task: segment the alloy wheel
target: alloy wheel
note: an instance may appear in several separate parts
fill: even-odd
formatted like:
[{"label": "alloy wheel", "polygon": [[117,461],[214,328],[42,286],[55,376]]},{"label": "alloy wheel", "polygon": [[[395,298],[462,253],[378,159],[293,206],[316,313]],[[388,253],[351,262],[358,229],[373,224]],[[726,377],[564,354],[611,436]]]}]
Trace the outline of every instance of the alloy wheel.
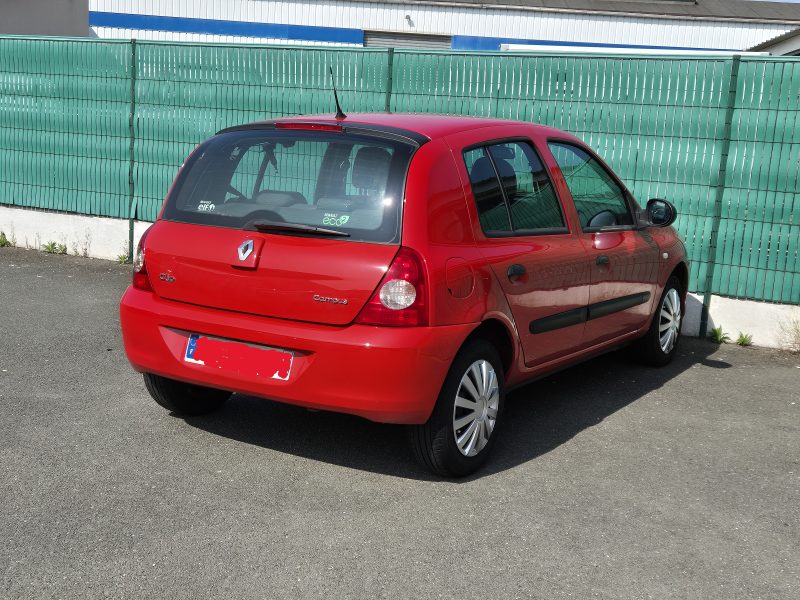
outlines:
[{"label": "alloy wheel", "polygon": [[682,318],[679,294],[675,288],[669,289],[662,302],[660,313],[659,330],[659,340],[662,352],[668,354],[672,351],[679,336]]},{"label": "alloy wheel", "polygon": [[482,359],[473,363],[462,376],[456,395],[453,413],[453,429],[456,445],[463,456],[470,457],[477,455],[487,444],[496,424],[500,399],[499,387],[496,373],[491,363]]}]

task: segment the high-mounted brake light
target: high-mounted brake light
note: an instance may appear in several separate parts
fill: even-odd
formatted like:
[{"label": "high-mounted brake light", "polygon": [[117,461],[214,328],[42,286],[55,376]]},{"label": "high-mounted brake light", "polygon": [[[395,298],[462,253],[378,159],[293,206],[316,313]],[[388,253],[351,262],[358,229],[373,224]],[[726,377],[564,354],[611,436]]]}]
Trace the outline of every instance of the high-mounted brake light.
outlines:
[{"label": "high-mounted brake light", "polygon": [[359,324],[390,326],[424,326],[428,325],[427,285],[424,266],[420,257],[413,249],[401,247],[373,295],[357,317],[355,322]]},{"label": "high-mounted brake light", "polygon": [[310,130],[335,132],[342,133],[342,126],[334,124],[309,122],[279,122],[275,124],[275,129],[302,130]]},{"label": "high-mounted brake light", "polygon": [[134,288],[146,291],[153,291],[152,287],[150,283],[146,267],[145,258],[145,240],[149,231],[149,228],[142,236],[139,241],[133,262],[133,277],[132,284]]}]

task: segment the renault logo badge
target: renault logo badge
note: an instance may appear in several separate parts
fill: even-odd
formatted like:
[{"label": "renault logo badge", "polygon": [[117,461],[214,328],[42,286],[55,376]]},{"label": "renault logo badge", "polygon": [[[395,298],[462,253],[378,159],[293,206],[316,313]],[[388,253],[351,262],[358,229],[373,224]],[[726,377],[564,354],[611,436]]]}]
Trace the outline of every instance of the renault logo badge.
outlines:
[{"label": "renault logo badge", "polygon": [[252,252],[254,245],[253,240],[245,240],[238,248],[238,256],[240,261],[245,261]]}]

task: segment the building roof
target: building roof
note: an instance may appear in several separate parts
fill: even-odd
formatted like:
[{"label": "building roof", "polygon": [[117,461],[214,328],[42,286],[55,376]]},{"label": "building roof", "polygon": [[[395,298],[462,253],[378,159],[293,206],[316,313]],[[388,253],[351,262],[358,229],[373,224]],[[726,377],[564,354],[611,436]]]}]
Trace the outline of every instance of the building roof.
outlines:
[{"label": "building roof", "polygon": [[784,42],[788,42],[796,38],[800,41],[800,28],[798,28],[785,33],[765,41],[747,50],[750,51],[769,51],[780,45]]},{"label": "building roof", "polygon": [[[800,4],[793,3],[744,0],[671,0],[662,1],[641,0],[385,0],[392,3],[400,3],[406,5],[430,5],[473,6],[477,8],[500,7],[539,11],[550,11],[643,16],[686,19],[749,21],[762,22],[800,23]],[[375,0],[357,0],[356,1],[372,2]]]}]

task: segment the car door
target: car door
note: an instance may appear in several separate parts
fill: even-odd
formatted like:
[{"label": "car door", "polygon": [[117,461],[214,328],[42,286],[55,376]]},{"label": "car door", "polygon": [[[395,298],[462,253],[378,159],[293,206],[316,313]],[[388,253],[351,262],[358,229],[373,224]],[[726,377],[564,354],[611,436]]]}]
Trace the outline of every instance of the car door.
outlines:
[{"label": "car door", "polygon": [[[531,138],[518,138],[461,145],[459,167],[476,224],[475,238],[488,266],[505,295],[519,332],[526,365],[541,364],[570,354],[581,346],[584,323],[583,316],[588,299],[590,276],[587,252],[579,238],[570,231],[551,177]],[[469,141],[469,135],[462,135],[450,142]]]},{"label": "car door", "polygon": [[647,230],[636,228],[635,201],[619,180],[590,149],[574,141],[552,140],[548,142],[548,148],[558,168],[558,174],[571,197],[577,213],[579,237],[590,258],[591,272],[591,284],[584,339],[585,346],[591,346],[630,334],[647,325],[657,286],[659,249]]}]

